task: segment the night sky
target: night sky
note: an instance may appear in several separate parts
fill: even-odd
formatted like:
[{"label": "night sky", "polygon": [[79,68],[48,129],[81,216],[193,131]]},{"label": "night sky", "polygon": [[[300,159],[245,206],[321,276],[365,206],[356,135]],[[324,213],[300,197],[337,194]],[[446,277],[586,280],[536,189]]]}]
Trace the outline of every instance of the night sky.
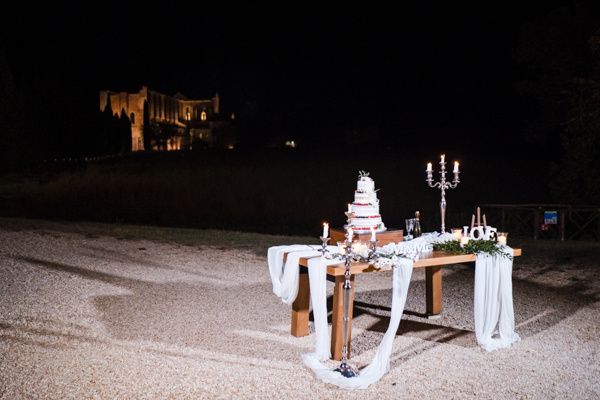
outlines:
[{"label": "night sky", "polygon": [[109,6],[89,11],[73,8],[38,10],[37,17],[26,13],[15,14],[9,24],[3,25],[1,42],[16,85],[28,100],[28,112],[32,125],[41,128],[51,122],[48,134],[66,142],[93,118],[98,106],[98,89],[138,91],[142,84],[171,95],[179,91],[191,98],[208,98],[218,91],[225,111],[234,111],[241,121],[252,121],[258,128],[257,139],[280,134],[295,138],[301,143],[318,143],[324,135],[335,139],[352,133],[370,137],[376,142],[420,144],[425,135],[448,145],[478,145],[485,135],[501,134],[513,142],[521,141],[528,110],[514,87],[517,81],[528,78],[515,55],[523,42],[524,27],[554,12],[571,20],[585,19],[582,30],[598,21],[599,7],[592,2],[540,1],[517,6],[501,2],[473,7],[450,5],[441,6],[425,5],[411,8],[367,10],[346,15],[290,9],[274,9],[259,15],[228,15],[160,9],[151,14]]}]

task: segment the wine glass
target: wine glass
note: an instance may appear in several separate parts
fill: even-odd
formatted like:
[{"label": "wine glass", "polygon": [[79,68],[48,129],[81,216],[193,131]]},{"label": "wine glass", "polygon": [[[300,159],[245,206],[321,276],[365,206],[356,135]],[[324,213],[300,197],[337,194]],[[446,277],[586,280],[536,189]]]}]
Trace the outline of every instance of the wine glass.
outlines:
[{"label": "wine glass", "polygon": [[415,218],[410,218],[405,220],[406,228],[407,233],[406,240],[411,240],[412,238],[412,232],[414,228],[415,220]]}]

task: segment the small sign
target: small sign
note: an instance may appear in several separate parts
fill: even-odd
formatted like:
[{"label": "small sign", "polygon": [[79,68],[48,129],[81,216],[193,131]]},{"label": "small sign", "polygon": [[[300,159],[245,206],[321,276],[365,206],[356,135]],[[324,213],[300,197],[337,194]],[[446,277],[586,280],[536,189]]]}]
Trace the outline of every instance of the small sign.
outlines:
[{"label": "small sign", "polygon": [[544,214],[544,224],[550,225],[551,224],[557,224],[558,222],[558,212],[556,211],[545,211]]}]

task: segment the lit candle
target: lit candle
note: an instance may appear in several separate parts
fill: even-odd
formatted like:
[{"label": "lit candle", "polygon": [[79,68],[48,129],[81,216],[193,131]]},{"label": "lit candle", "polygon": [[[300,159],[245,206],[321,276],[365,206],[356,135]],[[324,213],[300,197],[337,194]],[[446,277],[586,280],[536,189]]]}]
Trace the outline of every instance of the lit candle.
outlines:
[{"label": "lit candle", "polygon": [[324,224],[323,222],[323,238],[328,238],[329,230],[329,224],[325,222]]},{"label": "lit candle", "polygon": [[475,216],[473,213],[472,217],[471,226],[470,225],[471,230],[473,229],[475,222]]},{"label": "lit candle", "polygon": [[375,228],[373,227],[370,228],[371,234],[371,238],[369,239],[373,242],[376,241],[376,235]]},{"label": "lit candle", "polygon": [[462,236],[462,229],[458,228],[456,229],[452,229],[452,231],[453,239],[457,241],[461,240]]},{"label": "lit candle", "polygon": [[506,232],[497,232],[497,243],[500,245],[506,245],[507,243],[507,237],[508,233]]},{"label": "lit candle", "polygon": [[426,172],[432,172],[432,163],[430,162],[427,163],[427,168]]},{"label": "lit candle", "polygon": [[486,217],[485,213],[484,215],[483,213],[483,222],[484,226],[487,226]]},{"label": "lit candle", "polygon": [[445,154],[442,154],[441,157],[441,163],[444,163],[445,161]]},{"label": "lit candle", "polygon": [[456,174],[457,173],[459,173],[459,163],[460,162],[456,161],[454,163],[454,168],[453,172]]},{"label": "lit candle", "polygon": [[480,207],[477,207],[477,225],[480,226],[481,226],[481,212]]}]

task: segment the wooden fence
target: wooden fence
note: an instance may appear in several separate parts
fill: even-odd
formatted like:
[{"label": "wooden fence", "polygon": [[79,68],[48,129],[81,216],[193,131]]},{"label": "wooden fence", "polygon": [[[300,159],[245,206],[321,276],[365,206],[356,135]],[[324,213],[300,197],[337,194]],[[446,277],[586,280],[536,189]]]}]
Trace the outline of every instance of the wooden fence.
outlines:
[{"label": "wooden fence", "polygon": [[[531,235],[534,239],[543,238],[556,238],[563,241],[577,239],[600,240],[600,206],[579,206],[560,204],[481,204],[482,212],[486,213],[490,224],[499,228],[499,230],[508,231],[518,235]],[[558,219],[556,224],[545,224],[544,215],[545,211],[556,211]]]}]

